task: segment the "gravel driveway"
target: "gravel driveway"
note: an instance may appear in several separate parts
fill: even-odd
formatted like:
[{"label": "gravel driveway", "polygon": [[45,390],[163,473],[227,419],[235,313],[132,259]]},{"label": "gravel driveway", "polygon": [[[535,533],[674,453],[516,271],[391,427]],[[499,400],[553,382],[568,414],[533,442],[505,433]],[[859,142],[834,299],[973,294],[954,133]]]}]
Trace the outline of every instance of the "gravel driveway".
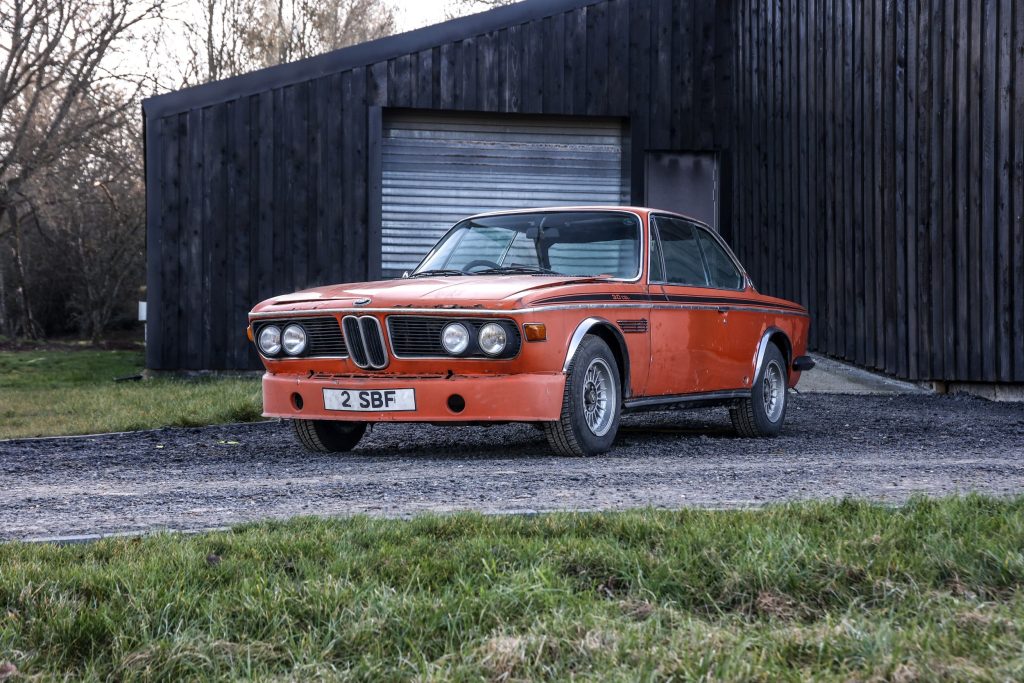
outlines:
[{"label": "gravel driveway", "polygon": [[916,493],[935,495],[973,491],[1002,495],[1024,493],[1024,404],[997,404],[974,398],[924,395],[858,396],[808,394],[792,397],[785,434],[771,441],[735,438],[724,409],[626,416],[614,453],[586,460],[549,456],[542,434],[526,425],[479,428],[385,425],[374,428],[352,454],[338,457],[306,454],[293,439],[289,425],[279,422],[154,431],[93,437],[0,442],[0,540],[161,529],[198,529],[300,514],[405,516],[424,511],[478,510],[487,512],[607,509],[692,506],[735,507],[798,499],[853,496],[897,503]]}]

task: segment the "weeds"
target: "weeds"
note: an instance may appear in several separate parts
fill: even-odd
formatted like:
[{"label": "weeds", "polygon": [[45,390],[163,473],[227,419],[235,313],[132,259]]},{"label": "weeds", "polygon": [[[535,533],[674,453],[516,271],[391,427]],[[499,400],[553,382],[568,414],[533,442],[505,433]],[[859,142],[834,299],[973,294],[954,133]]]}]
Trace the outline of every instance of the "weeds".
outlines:
[{"label": "weeds", "polygon": [[498,518],[467,514],[396,521],[363,518],[263,523],[196,537],[165,536],[105,541],[87,546],[0,545],[0,660],[27,676],[117,679],[241,678],[346,678],[366,680],[521,680],[578,678],[599,680],[894,680],[1021,679],[1024,674],[1024,556],[1024,501],[970,497],[938,501],[919,499],[896,509],[856,502],[799,504],[756,511],[661,511]]}]

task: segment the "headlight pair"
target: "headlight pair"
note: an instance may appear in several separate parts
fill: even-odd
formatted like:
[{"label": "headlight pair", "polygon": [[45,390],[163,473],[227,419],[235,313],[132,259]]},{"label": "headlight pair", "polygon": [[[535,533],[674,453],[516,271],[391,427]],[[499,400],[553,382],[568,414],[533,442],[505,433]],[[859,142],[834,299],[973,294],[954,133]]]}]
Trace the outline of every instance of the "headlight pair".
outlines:
[{"label": "headlight pair", "polygon": [[[482,351],[489,356],[497,356],[505,350],[508,342],[508,335],[504,327],[496,323],[487,323],[480,328],[477,337],[477,343]],[[465,353],[469,346],[472,338],[470,331],[465,324],[458,322],[453,322],[444,327],[441,337],[442,345],[448,353],[456,356]]]},{"label": "headlight pair", "polygon": [[292,324],[285,327],[283,331],[277,325],[269,325],[261,329],[258,338],[258,345],[263,354],[267,356],[276,356],[283,350],[287,355],[296,356],[304,352],[307,347],[307,337],[305,329],[300,325]]}]

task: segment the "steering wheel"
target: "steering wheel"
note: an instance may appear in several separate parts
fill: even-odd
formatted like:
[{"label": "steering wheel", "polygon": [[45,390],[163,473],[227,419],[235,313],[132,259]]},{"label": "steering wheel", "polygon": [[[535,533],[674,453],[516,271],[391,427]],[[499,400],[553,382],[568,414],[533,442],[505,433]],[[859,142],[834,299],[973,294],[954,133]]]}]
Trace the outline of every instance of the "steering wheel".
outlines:
[{"label": "steering wheel", "polygon": [[471,269],[479,267],[486,267],[496,269],[500,269],[501,267],[499,263],[484,259],[475,259],[463,266],[461,270],[468,273]]}]

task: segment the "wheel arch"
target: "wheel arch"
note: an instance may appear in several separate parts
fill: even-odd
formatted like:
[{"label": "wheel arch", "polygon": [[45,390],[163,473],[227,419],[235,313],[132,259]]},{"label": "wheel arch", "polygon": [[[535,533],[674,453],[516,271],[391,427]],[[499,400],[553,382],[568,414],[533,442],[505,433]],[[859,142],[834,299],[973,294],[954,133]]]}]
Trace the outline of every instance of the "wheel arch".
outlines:
[{"label": "wheel arch", "polygon": [[783,355],[786,366],[786,372],[787,376],[792,373],[793,351],[792,342],[784,331],[776,327],[768,327],[762,335],[760,340],[754,357],[752,381],[756,380],[760,373],[764,361],[764,357],[768,344],[773,343],[779,348]]},{"label": "wheel arch", "polygon": [[597,317],[591,317],[582,321],[576,328],[570,339],[562,371],[567,372],[578,349],[584,338],[589,335],[594,335],[603,340],[611,350],[619,371],[621,386],[621,395],[623,400],[631,396],[630,388],[631,384],[629,354],[623,335],[610,321]]}]

